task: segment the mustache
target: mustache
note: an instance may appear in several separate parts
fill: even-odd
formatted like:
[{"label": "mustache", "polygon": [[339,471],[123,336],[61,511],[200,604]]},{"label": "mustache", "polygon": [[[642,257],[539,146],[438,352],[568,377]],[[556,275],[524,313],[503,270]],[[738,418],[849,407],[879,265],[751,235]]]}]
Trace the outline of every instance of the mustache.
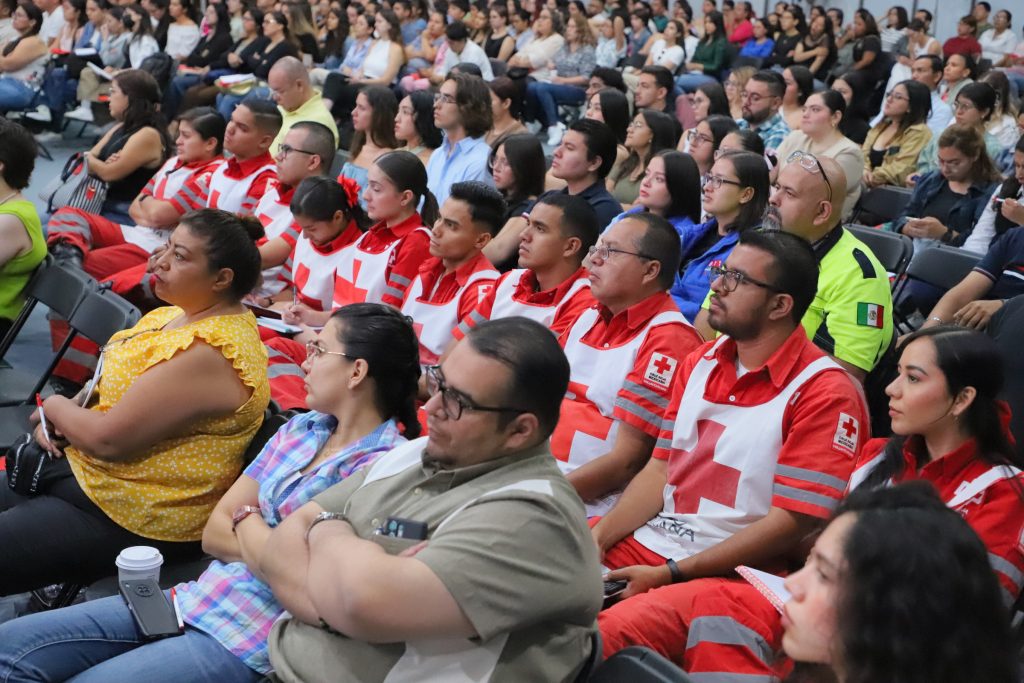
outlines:
[{"label": "mustache", "polygon": [[782,231],[782,219],[779,210],[774,206],[769,205],[764,212],[762,219],[762,230],[771,230]]}]

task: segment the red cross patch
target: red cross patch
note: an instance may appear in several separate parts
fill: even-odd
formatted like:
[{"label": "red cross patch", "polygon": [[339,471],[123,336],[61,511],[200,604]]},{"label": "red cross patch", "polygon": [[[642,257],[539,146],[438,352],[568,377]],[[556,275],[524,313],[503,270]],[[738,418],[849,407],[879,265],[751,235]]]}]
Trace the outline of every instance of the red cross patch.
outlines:
[{"label": "red cross patch", "polygon": [[643,378],[644,383],[659,389],[668,389],[675,372],[677,365],[677,360],[663,354],[655,352],[651,357]]},{"label": "red cross patch", "polygon": [[833,440],[832,446],[834,450],[844,453],[852,457],[857,453],[859,434],[859,421],[846,413],[840,412]]}]

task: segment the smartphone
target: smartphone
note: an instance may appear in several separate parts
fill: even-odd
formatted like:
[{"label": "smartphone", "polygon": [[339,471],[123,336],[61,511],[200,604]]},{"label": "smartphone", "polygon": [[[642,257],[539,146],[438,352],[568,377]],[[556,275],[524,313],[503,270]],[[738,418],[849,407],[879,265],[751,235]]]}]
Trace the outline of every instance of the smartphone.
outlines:
[{"label": "smartphone", "polygon": [[119,581],[120,593],[125,600],[141,634],[146,640],[153,640],[180,635],[182,634],[174,609],[155,580],[149,579]]},{"label": "smartphone", "polygon": [[626,580],[618,580],[614,581],[603,581],[603,591],[604,595],[602,609],[606,609],[619,602],[621,594],[624,592],[628,584]]},{"label": "smartphone", "polygon": [[251,310],[254,314],[254,315],[266,317],[277,320],[282,319],[282,313],[280,310],[268,308],[249,303],[245,303],[245,306]]},{"label": "smartphone", "polygon": [[1005,201],[1005,198],[997,198],[992,198],[992,206],[993,210],[998,210]]},{"label": "smartphone", "polygon": [[389,517],[383,526],[378,529],[377,533],[384,536],[418,541],[427,539],[428,531],[427,523],[413,520],[395,517]]}]

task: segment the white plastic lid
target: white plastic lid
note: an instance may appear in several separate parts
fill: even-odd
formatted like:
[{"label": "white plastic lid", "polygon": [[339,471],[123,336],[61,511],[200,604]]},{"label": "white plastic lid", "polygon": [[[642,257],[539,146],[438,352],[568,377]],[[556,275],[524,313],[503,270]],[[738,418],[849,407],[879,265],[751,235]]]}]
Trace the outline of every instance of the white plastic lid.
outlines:
[{"label": "white plastic lid", "polygon": [[147,546],[132,546],[122,550],[116,560],[116,565],[122,568],[132,570],[137,570],[150,569],[161,566],[163,562],[162,554],[155,548]]}]

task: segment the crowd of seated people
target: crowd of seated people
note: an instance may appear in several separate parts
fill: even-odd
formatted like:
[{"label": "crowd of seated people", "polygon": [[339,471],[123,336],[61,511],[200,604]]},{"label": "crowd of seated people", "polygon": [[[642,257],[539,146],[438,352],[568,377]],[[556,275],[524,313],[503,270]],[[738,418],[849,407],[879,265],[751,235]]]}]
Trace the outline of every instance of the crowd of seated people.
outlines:
[{"label": "crowd of seated people", "polygon": [[[25,194],[38,151],[25,126],[0,120],[0,334],[17,318],[32,272],[53,262],[80,269],[139,307],[141,320],[100,347],[79,335],[57,366],[30,435],[52,458],[35,496],[0,487],[0,595],[15,595],[57,583],[86,584],[114,573],[114,558],[127,545],[155,546],[170,564],[205,557],[206,570],[175,587],[183,634],[153,643],[137,633],[130,609],[115,596],[0,624],[0,679],[187,680],[441,680],[456,666],[485,681],[575,680],[590,661],[638,644],[656,651],[697,679],[1011,681],[1015,658],[1008,625],[1024,584],[1024,467],[1020,365],[1012,354],[1024,279],[1024,116],[1017,107],[1024,52],[1009,11],[978,3],[952,36],[932,36],[931,13],[893,6],[883,15],[777,3],[767,17],[745,2],[590,1],[374,0],[210,2],[200,18],[188,0],[108,7],[105,0],[0,4],[0,106],[55,134],[65,118],[112,120],[84,156],[107,198],[96,212],[60,205],[41,221]],[[918,257],[942,248],[980,261],[948,290],[911,279],[876,246],[888,236]],[[739,566],[784,576],[790,602],[775,605]],[[265,414],[293,411],[269,441],[252,443]],[[391,518],[424,524],[421,538],[393,538],[384,529]],[[869,198],[905,198],[886,213]],[[49,321],[58,346],[68,325]]]}]

